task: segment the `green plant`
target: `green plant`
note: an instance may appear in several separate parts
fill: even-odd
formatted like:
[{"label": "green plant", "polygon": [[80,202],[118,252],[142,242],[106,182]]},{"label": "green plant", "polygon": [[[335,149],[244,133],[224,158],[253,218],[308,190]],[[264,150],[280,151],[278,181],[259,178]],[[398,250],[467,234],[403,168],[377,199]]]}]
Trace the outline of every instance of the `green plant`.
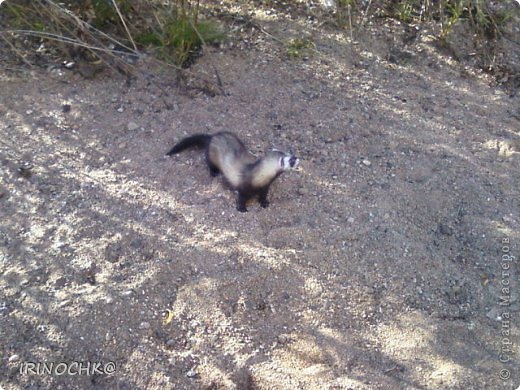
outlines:
[{"label": "green plant", "polygon": [[297,58],[309,55],[310,51],[315,50],[315,44],[308,39],[304,38],[292,38],[287,42],[286,47],[286,51],[288,56],[293,58]]},{"label": "green plant", "polygon": [[37,8],[32,4],[19,4],[12,2],[6,2],[4,6],[5,6],[6,15],[10,18],[10,24],[18,28],[31,29],[38,31],[46,31],[46,26],[38,16]]},{"label": "green plant", "polygon": [[501,27],[514,15],[513,11],[506,12],[502,11],[493,13],[487,8],[485,0],[396,0],[391,2],[389,8],[384,14],[405,23],[436,22],[440,25],[439,39],[445,40],[451,32],[455,24],[462,20],[469,21],[470,25],[476,36],[496,37],[500,32]]},{"label": "green plant", "polygon": [[396,18],[401,21],[406,22],[411,22],[413,18],[415,9],[416,9],[417,5],[415,1],[406,0],[404,1],[400,1],[396,7]]},{"label": "green plant", "polygon": [[188,66],[204,46],[225,39],[225,34],[217,24],[211,21],[201,20],[199,1],[182,0],[163,2],[148,0],[131,1],[127,0],[70,0],[60,3],[53,1],[36,0],[32,1],[9,1],[2,5],[7,10],[6,14],[11,28],[2,35],[3,40],[23,35],[35,40],[48,42],[47,47],[57,47],[63,55],[70,56],[72,50],[76,56],[79,50],[84,53],[89,52],[88,58],[93,59],[97,56],[104,57],[107,62],[119,60],[112,53],[113,47],[138,54],[138,45],[155,47],[161,58],[180,66]]},{"label": "green plant", "polygon": [[157,33],[153,31],[146,31],[138,34],[135,39],[137,43],[141,45],[142,46],[154,46],[159,47],[163,45],[164,45],[163,39],[161,38],[160,34]]},{"label": "green plant", "polygon": [[140,31],[136,36],[136,40],[139,44],[152,46],[157,48],[160,57],[165,60],[173,62],[182,67],[188,66],[198,54],[204,45],[210,44],[224,40],[226,36],[221,27],[212,21],[200,20],[199,16],[200,8],[199,2],[184,1],[177,1],[176,5],[168,9],[163,8],[154,10],[154,16],[157,24],[153,26],[148,26]]},{"label": "green plant", "polygon": [[223,40],[225,36],[221,31],[216,24],[208,21],[197,21],[195,17],[188,15],[182,15],[168,22],[165,26],[163,33],[163,49],[170,53],[174,53],[175,62],[182,66],[188,63],[204,45]]},{"label": "green plant", "polygon": [[441,28],[440,39],[444,41],[451,31],[454,24],[461,19],[465,9],[463,0],[456,1],[448,1],[445,6],[446,7],[445,11],[441,14]]}]

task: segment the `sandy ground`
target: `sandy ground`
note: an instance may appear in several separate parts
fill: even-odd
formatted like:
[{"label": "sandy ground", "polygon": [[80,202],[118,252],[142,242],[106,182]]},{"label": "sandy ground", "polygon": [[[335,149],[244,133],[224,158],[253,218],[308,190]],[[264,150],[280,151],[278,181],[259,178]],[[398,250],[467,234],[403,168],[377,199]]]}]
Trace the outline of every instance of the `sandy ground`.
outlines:
[{"label": "sandy ground", "polygon": [[[178,88],[173,72],[152,66],[145,58],[137,65],[141,76],[131,81],[107,71],[87,80],[78,72],[58,68],[5,71],[0,81],[0,388],[227,389],[517,389],[520,384],[518,262],[520,235],[519,199],[520,107],[518,95],[495,85],[490,78],[456,63],[436,48],[427,34],[420,34],[407,44],[396,44],[381,31],[358,38],[357,46],[327,30],[306,30],[297,23],[264,23],[266,31],[244,30],[250,36],[222,49],[207,50],[192,70],[213,76],[213,65],[222,79],[224,92],[213,97],[196,89]],[[272,188],[268,210],[251,203],[247,214],[235,211],[235,195],[207,173],[202,154],[193,150],[169,159],[163,155],[180,137],[197,132],[215,132],[224,130],[235,131],[257,156],[270,148],[293,149],[301,159],[301,169],[282,175]],[[304,35],[316,43],[316,50],[293,59],[272,36]],[[43,363],[54,364],[50,374],[41,372]]]}]

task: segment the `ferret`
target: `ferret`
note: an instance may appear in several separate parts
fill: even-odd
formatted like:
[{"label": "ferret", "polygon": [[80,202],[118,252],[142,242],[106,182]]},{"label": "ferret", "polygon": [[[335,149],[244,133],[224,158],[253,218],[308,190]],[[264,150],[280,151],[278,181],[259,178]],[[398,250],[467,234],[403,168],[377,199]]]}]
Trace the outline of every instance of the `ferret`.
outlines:
[{"label": "ferret", "polygon": [[236,207],[239,212],[247,212],[246,202],[257,196],[261,207],[266,208],[270,205],[267,197],[269,188],[272,183],[282,172],[296,168],[300,160],[291,153],[286,153],[276,150],[267,153],[264,157],[257,159],[247,150],[244,144],[233,132],[220,132],[213,134],[197,134],[184,138],[171,149],[166,155],[170,156],[179,153],[186,149],[194,147],[205,150],[206,161],[211,176],[214,177],[222,173],[228,185],[234,190],[238,192]]}]

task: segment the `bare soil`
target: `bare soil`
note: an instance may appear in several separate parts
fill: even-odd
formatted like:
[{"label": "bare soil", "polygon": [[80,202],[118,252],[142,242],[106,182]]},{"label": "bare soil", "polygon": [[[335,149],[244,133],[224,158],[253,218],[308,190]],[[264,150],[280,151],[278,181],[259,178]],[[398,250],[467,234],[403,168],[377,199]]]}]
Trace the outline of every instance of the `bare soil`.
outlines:
[{"label": "bare soil", "polygon": [[[240,37],[220,49],[207,49],[191,70],[214,79],[214,67],[222,80],[223,93],[211,94],[205,89],[179,86],[174,72],[143,58],[137,65],[140,77],[130,80],[106,70],[87,80],[82,73],[58,67],[5,70],[0,79],[0,388],[224,389],[516,389],[520,384],[518,258],[520,238],[519,196],[520,108],[518,94],[496,85],[491,77],[461,64],[437,47],[428,33],[419,32],[410,40],[394,40],[410,32],[399,26],[373,28],[357,36],[355,46],[328,26],[309,26],[290,19],[280,20],[263,20],[263,30],[245,26]],[[235,131],[256,155],[271,148],[293,149],[302,161],[300,170],[282,175],[271,188],[269,209],[252,202],[248,214],[235,211],[235,195],[209,176],[201,153],[193,150],[169,159],[163,155],[183,135],[224,130]],[[27,372],[28,363],[116,362],[115,372],[78,375]],[[302,36],[315,42],[315,48],[293,59],[275,37]]]}]

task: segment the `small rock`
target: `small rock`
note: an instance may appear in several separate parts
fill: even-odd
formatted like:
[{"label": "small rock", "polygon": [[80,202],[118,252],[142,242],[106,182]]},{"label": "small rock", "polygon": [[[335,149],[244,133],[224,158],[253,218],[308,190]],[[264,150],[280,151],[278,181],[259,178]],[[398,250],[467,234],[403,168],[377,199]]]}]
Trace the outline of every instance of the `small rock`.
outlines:
[{"label": "small rock", "polygon": [[149,329],[151,325],[150,324],[149,322],[141,322],[139,326],[140,329]]},{"label": "small rock", "polygon": [[124,112],[124,108],[123,107],[119,107],[118,109],[117,107],[117,112],[121,113]]},{"label": "small rock", "polygon": [[285,334],[280,334],[277,339],[277,340],[280,344],[284,345],[290,342],[291,340],[289,335]]},{"label": "small rock", "polygon": [[299,189],[297,190],[299,195],[307,195],[309,191],[305,188],[303,187],[299,187],[301,188],[297,188]]},{"label": "small rock", "polygon": [[129,131],[134,131],[138,129],[140,127],[134,122],[129,122],[127,125],[128,132]]},{"label": "small rock", "polygon": [[113,243],[115,244],[109,244],[105,250],[105,256],[106,260],[112,263],[114,263],[119,261],[123,254],[123,249],[121,245],[117,243]]},{"label": "small rock", "polygon": [[513,223],[515,222],[514,218],[512,218],[512,217],[508,215],[504,215],[502,218],[502,219],[504,222]]},{"label": "small rock", "polygon": [[494,307],[486,313],[486,317],[492,320],[496,321],[500,321],[502,320],[501,315],[501,311],[498,307]]},{"label": "small rock", "polygon": [[14,354],[12,355],[8,358],[8,362],[11,363],[17,362],[20,358],[18,354]]},{"label": "small rock", "polygon": [[353,222],[354,224],[355,219],[352,217],[348,217],[347,222],[352,224]]},{"label": "small rock", "polygon": [[186,374],[187,377],[190,378],[195,378],[197,376],[197,372],[193,369],[190,369]]},{"label": "small rock", "polygon": [[441,234],[450,236],[453,235],[453,230],[449,225],[442,223],[440,224],[439,225],[439,231]]},{"label": "small rock", "polygon": [[337,9],[337,4],[335,0],[321,0],[320,2],[323,7],[324,8],[328,11],[334,11],[334,13]]},{"label": "small rock", "polygon": [[71,302],[71,301],[67,299],[65,300],[64,300],[57,305],[59,306],[57,307],[62,308],[70,304]]},{"label": "small rock", "polygon": [[306,368],[302,371],[304,375],[315,377],[319,376],[324,375],[330,371],[331,369],[327,365],[323,364],[316,364]]},{"label": "small rock", "polygon": [[24,163],[21,163],[17,170],[20,175],[24,178],[30,178],[32,175],[32,170],[33,166],[31,163],[27,162],[22,162]]},{"label": "small rock", "polygon": [[364,159],[363,161],[362,159],[362,163],[366,166],[370,166],[371,164],[372,163],[368,160]]},{"label": "small rock", "polygon": [[71,105],[69,104],[64,104],[63,106],[62,104],[62,109],[63,113],[67,113],[71,111]]}]

